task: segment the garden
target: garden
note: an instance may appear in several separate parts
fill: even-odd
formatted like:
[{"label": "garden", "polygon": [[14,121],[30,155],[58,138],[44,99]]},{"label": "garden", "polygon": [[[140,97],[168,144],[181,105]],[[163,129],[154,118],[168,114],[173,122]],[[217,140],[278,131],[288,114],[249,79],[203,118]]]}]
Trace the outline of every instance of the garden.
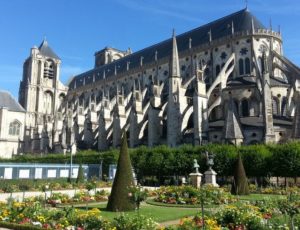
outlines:
[{"label": "garden", "polygon": [[[195,229],[216,230],[233,230],[300,229],[300,189],[297,185],[297,178],[300,174],[300,144],[295,142],[279,146],[271,145],[262,145],[237,147],[221,145],[200,147],[185,146],[175,149],[162,146],[151,149],[141,147],[134,150],[128,150],[126,139],[123,135],[120,155],[114,150],[102,153],[83,152],[77,155],[77,161],[86,163],[96,158],[104,162],[104,172],[109,163],[117,163],[117,171],[113,184],[95,178],[85,181],[80,172],[76,181],[66,181],[62,180],[50,181],[13,181],[3,180],[0,184],[0,189],[6,193],[34,191],[41,191],[40,195],[17,200],[10,196],[6,202],[0,203],[0,226],[12,229],[62,229],[91,230],[95,229],[112,230],[191,230]],[[206,171],[208,166],[203,152],[209,150],[215,153],[215,161],[214,168],[218,174],[220,187],[203,184],[199,189],[189,183],[178,185],[178,176],[188,176],[193,170],[192,165],[193,159],[198,160],[202,172]],[[55,159],[50,155],[43,157],[22,156],[13,160],[43,161],[47,158],[54,161],[64,159],[62,155]],[[140,185],[135,185],[132,172],[134,167],[138,181],[144,184],[155,184],[160,186],[155,188],[146,188]],[[284,177],[284,183],[270,183],[270,177]],[[75,192],[71,194],[56,190],[71,189]]]},{"label": "garden", "polygon": [[[128,192],[133,191],[129,199],[135,204],[135,208],[129,211],[115,212],[107,211],[107,199],[102,200],[103,195],[107,197],[107,192],[101,192],[101,200],[92,199],[100,194],[96,192],[80,191],[72,197],[57,193],[53,193],[46,201],[46,207],[42,197],[33,197],[22,202],[13,200],[0,203],[0,225],[13,229],[98,229],[142,230],[163,229],[175,230],[204,229],[253,230],[276,229],[299,229],[300,223],[300,188],[294,188],[286,192],[287,195],[269,194],[232,195],[228,188],[216,188],[204,185],[201,189],[196,189],[190,186],[169,186],[153,190],[144,190],[140,187],[130,188]],[[204,213],[201,209],[201,200],[204,200]],[[141,202],[137,208],[137,201]],[[173,222],[170,220],[178,220]]]}]

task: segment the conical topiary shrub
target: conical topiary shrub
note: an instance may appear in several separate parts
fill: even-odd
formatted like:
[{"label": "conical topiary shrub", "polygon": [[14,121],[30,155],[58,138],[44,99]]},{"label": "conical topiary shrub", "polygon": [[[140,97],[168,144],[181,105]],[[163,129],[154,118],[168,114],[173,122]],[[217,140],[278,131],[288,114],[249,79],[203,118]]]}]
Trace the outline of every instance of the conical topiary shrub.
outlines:
[{"label": "conical topiary shrub", "polygon": [[243,164],[240,154],[239,154],[236,162],[234,174],[234,178],[231,189],[231,193],[235,195],[249,195],[248,179],[247,178]]},{"label": "conical topiary shrub", "polygon": [[130,196],[130,192],[129,188],[134,185],[132,169],[130,158],[128,151],[127,140],[126,134],[124,131],[123,137],[121,142],[121,146],[120,153],[118,161],[116,174],[114,180],[112,187],[111,194],[110,194],[107,206],[107,210],[112,211],[127,211],[135,209],[135,205]]},{"label": "conical topiary shrub", "polygon": [[85,178],[84,173],[84,171],[81,163],[80,163],[78,171],[78,173],[76,181],[77,184],[84,183]]}]

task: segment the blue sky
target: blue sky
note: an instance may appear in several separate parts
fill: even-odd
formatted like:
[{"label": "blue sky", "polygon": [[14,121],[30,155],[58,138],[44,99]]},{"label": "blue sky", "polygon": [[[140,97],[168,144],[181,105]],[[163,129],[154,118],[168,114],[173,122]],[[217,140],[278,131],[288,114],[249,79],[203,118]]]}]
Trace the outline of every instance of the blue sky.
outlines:
[{"label": "blue sky", "polygon": [[[53,0],[49,1],[37,0],[0,0],[0,89],[8,90],[17,98],[19,85],[22,75],[22,66],[25,59],[29,56],[30,48],[41,43],[45,36],[49,44],[62,60],[61,73],[61,79],[65,84],[70,76],[83,72],[94,66],[94,52],[108,46],[124,50],[130,47],[133,52],[170,37],[173,29],[179,34],[244,8],[246,0],[130,0]],[[248,0],[248,8],[265,26],[269,26],[271,19],[274,30],[280,25],[283,36],[285,55],[295,63],[300,66],[300,32],[299,28],[300,0]]]}]

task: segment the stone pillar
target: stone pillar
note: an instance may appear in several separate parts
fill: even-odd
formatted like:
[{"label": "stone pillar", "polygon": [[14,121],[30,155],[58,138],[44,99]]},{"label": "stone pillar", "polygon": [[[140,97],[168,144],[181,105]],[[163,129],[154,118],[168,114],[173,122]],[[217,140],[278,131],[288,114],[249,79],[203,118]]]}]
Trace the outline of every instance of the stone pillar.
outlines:
[{"label": "stone pillar", "polygon": [[205,184],[207,185],[211,185],[215,187],[219,187],[219,186],[216,182],[216,177],[217,173],[212,169],[208,169],[204,174],[205,178]]},{"label": "stone pillar", "polygon": [[198,173],[196,172],[194,173],[190,173],[189,175],[191,179],[191,183],[193,187],[194,186],[196,188],[200,188],[201,186],[201,180],[202,174],[198,172]]}]

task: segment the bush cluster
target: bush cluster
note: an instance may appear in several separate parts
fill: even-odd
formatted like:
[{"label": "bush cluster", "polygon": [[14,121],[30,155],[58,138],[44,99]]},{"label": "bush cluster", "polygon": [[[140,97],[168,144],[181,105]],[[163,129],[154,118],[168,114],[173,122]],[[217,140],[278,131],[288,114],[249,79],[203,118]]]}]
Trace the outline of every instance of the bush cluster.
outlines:
[{"label": "bush cluster", "polygon": [[[142,181],[149,177],[161,184],[165,177],[170,177],[188,175],[193,169],[193,159],[197,159],[200,166],[201,173],[207,170],[205,154],[205,151],[213,152],[216,155],[214,160],[215,164],[213,168],[217,172],[219,177],[223,177],[232,176],[235,162],[239,153],[242,157],[246,173],[248,177],[266,177],[270,176],[281,177],[295,177],[300,176],[300,142],[291,142],[286,144],[276,145],[254,145],[237,147],[229,145],[209,145],[201,146],[183,145],[177,148],[172,148],[165,146],[158,146],[153,148],[149,148],[144,145],[134,149],[129,149],[132,163],[139,180]],[[74,156],[74,163],[93,164],[103,162],[103,173],[108,175],[108,170],[109,164],[115,164],[118,158],[119,150],[112,149],[104,152],[99,152],[92,150],[81,151]],[[35,156],[29,155],[17,156],[10,160],[1,159],[0,162],[52,163],[69,163],[69,156],[65,156],[61,154],[49,154],[44,156]]]}]

